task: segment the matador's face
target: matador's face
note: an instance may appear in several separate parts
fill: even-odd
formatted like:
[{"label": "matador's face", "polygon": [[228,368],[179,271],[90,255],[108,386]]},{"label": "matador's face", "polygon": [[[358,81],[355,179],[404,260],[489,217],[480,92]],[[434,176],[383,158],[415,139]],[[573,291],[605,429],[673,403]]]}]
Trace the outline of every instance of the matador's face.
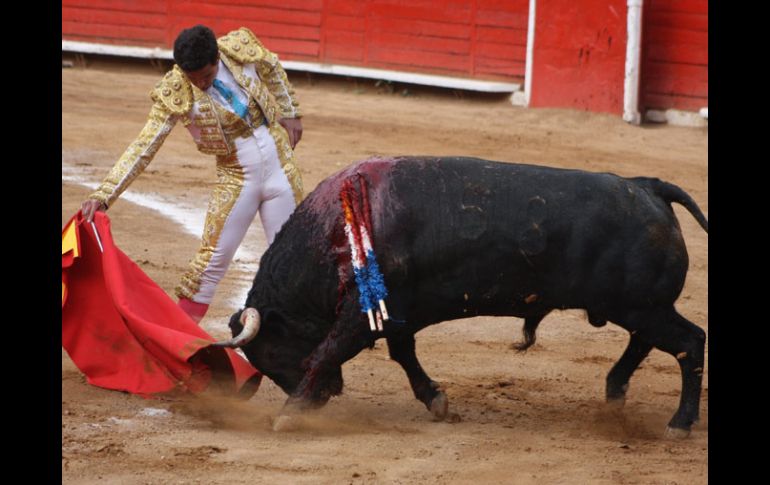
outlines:
[{"label": "matador's face", "polygon": [[218,60],[213,63],[195,71],[185,72],[186,75],[192,84],[204,91],[208,89],[212,84],[218,73]]}]

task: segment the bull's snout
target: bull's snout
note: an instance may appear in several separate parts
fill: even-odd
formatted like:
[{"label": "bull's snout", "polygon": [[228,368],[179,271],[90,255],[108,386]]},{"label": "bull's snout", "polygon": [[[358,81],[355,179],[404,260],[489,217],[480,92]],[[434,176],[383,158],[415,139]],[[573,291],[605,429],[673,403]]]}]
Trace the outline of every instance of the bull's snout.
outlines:
[{"label": "bull's snout", "polygon": [[219,347],[235,348],[240,347],[250,342],[257,334],[260,328],[260,316],[257,310],[254,308],[248,307],[242,313],[240,319],[243,329],[240,334],[233,338],[225,341],[220,341],[212,344],[212,346]]}]

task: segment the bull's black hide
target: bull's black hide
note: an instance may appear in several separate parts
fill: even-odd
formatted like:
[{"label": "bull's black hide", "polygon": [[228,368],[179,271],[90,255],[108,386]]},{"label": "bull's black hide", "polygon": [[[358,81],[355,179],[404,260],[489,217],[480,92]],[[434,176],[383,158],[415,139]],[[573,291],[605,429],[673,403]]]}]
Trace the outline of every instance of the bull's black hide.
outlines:
[{"label": "bull's black hide", "polygon": [[[598,327],[611,320],[631,333],[628,348],[607,376],[606,399],[624,400],[629,378],[653,347],[676,356],[682,372],[683,387],[681,405],[669,423],[670,429],[685,435],[697,419],[704,359],[705,332],[675,311],[674,304],[682,289],[688,267],[686,247],[671,202],[685,206],[707,232],[707,221],[691,198],[678,187],[653,178],[624,178],[617,175],[461,158],[402,158],[362,161],[324,180],[297,209],[264,255],[245,305],[260,313],[263,325],[256,338],[242,349],[251,362],[290,395],[287,405],[294,407],[320,406],[342,389],[341,365],[384,336],[391,355],[405,369],[415,394],[437,417],[447,416],[447,397],[423,371],[415,354],[414,333],[433,323],[479,315],[511,316],[525,318],[523,349],[533,344],[538,323],[553,309],[586,309],[589,321]],[[361,175],[368,181],[374,244],[389,293],[387,303],[391,318],[381,333],[372,333],[358,303],[358,295],[347,253],[339,194],[343,180]],[[238,311],[230,320],[234,335],[241,331]]]}]

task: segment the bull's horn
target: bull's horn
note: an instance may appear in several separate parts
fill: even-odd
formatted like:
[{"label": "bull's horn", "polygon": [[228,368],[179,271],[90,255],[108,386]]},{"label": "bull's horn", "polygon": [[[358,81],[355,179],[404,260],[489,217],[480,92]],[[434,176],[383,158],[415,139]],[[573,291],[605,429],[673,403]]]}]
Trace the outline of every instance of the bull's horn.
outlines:
[{"label": "bull's horn", "polygon": [[257,310],[254,308],[248,307],[242,313],[240,319],[243,328],[240,334],[233,338],[225,341],[220,341],[212,344],[212,346],[219,347],[235,348],[240,347],[250,342],[257,334],[260,328],[260,316]]}]

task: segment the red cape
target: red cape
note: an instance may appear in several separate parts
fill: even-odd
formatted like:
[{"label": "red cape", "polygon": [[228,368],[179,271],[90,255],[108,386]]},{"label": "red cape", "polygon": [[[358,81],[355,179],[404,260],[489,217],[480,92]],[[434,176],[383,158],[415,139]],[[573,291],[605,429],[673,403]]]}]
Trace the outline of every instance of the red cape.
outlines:
[{"label": "red cape", "polygon": [[197,393],[214,386],[220,391],[236,393],[248,398],[257,391],[262,375],[235,351],[209,346],[216,340],[202,330],[175,302],[113,243],[109,219],[104,213],[96,212],[93,225],[86,223],[79,211],[63,229],[62,274],[62,344],[75,364],[93,385],[147,396],[176,389]]}]

